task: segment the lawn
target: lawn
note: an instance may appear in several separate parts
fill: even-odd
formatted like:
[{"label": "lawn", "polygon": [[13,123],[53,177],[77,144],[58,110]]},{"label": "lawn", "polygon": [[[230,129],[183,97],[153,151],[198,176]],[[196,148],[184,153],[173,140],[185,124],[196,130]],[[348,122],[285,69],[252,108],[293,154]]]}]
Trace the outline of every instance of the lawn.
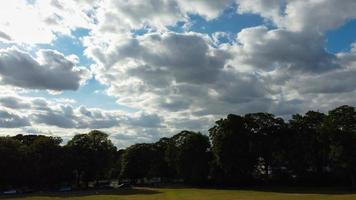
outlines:
[{"label": "lawn", "polygon": [[135,189],[131,189],[111,191],[80,192],[64,194],[35,194],[30,196],[16,197],[10,198],[13,200],[61,200],[65,199],[78,200],[314,200],[318,199],[327,200],[349,200],[353,199],[356,200],[356,193],[352,193],[340,190],[331,189],[310,190],[294,189],[264,190],[260,189],[248,190],[231,190],[209,189],[175,189],[137,188]]}]

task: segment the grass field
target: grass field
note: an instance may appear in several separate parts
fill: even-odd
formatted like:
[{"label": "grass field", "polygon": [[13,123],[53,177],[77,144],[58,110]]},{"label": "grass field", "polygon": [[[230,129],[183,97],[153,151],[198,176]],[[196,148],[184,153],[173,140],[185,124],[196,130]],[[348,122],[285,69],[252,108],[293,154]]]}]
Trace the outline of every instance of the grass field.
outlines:
[{"label": "grass field", "polygon": [[[331,189],[308,190],[296,189],[285,189],[262,191],[264,190],[230,190],[208,189],[168,189],[134,188],[136,189],[131,189],[111,191],[79,192],[64,194],[35,194],[28,196],[21,196],[9,198],[13,200],[61,200],[65,199],[78,200],[317,200],[349,200],[353,199],[356,200],[356,193],[354,194],[346,191]],[[7,197],[3,197],[0,199],[8,199]]]}]

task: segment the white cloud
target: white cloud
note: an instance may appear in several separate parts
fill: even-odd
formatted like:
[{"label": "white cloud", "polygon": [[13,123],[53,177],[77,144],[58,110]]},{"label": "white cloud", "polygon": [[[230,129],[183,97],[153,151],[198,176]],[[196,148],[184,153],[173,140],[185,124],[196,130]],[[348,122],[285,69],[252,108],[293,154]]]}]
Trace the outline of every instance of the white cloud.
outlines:
[{"label": "white cloud", "polygon": [[124,0],[108,0],[100,2],[97,11],[97,17],[98,25],[97,30],[102,33],[111,33],[130,32],[131,30],[135,30],[143,28],[149,28],[161,30],[165,30],[167,26],[172,26],[179,22],[189,22],[189,14],[197,14],[209,20],[216,18],[220,15],[225,8],[234,2],[231,0],[207,0],[203,1],[199,0],[147,0],[149,1],[132,0],[128,1]]},{"label": "white cloud", "polygon": [[[310,82],[312,77],[321,77],[337,79],[339,73],[350,73],[346,66],[353,62],[353,55],[346,53],[335,55],[324,49],[325,42],[324,31],[335,28],[353,17],[353,13],[348,12],[343,16],[333,16],[332,20],[341,22],[325,22],[311,16],[301,19],[301,16],[293,16],[291,11],[300,9],[295,1],[238,1],[238,12],[259,14],[276,25],[273,29],[262,26],[247,28],[238,33],[236,39],[231,39],[230,44],[218,43],[216,37],[225,33],[213,34],[212,38],[204,34],[188,33],[179,34],[162,31],[152,32],[139,36],[129,36],[115,30],[111,33],[117,36],[100,40],[95,34],[88,37],[85,43],[87,47],[86,54],[96,61],[95,73],[98,81],[109,86],[108,93],[117,98],[118,103],[154,112],[165,113],[165,120],[177,119],[184,116],[190,119],[197,117],[211,116],[216,118],[229,113],[243,113],[260,111],[271,112],[285,116],[294,112],[302,112],[310,108],[305,102],[312,101],[310,95],[304,96],[305,92],[295,85],[301,81]],[[318,89],[310,89],[320,94],[326,91],[320,86],[325,80],[321,78],[312,84]],[[307,1],[313,6],[325,4],[326,9],[332,9],[334,2],[329,3],[321,1]],[[226,1],[222,4],[215,4],[219,11],[232,2]],[[352,2],[347,1],[344,5],[335,7],[340,10],[346,6],[353,6]],[[342,82],[336,87],[334,83],[329,86],[324,84],[325,88],[342,87]],[[288,23],[288,19],[297,22],[302,21],[299,25]],[[320,26],[312,29],[311,24],[320,22]],[[350,75],[347,83],[353,83],[354,78]],[[315,7],[307,12],[318,12]],[[211,14],[211,19],[216,15]],[[184,1],[179,5],[185,5]]]},{"label": "white cloud", "polygon": [[339,67],[336,61],[335,55],[328,53],[324,47],[324,36],[317,34],[313,34],[301,32],[295,32],[279,29],[268,30],[265,26],[259,26],[257,27],[247,28],[238,33],[237,38],[237,43],[234,47],[234,51],[236,56],[235,60],[240,64],[252,66],[254,70],[258,69],[268,71],[279,69],[287,68],[291,70],[315,73],[325,72],[326,71],[336,69]]},{"label": "white cloud", "polygon": [[208,20],[211,20],[218,17],[223,11],[226,7],[231,6],[233,6],[233,1],[231,0],[207,0],[203,1],[199,0],[177,0],[180,5],[183,11],[184,12],[188,13],[197,14],[204,17]]},{"label": "white cloud", "polygon": [[60,0],[36,0],[32,5],[25,0],[12,0],[10,1],[0,1],[0,31],[1,29],[0,37],[14,42],[32,44],[43,43],[51,43],[56,38],[56,34],[63,34],[70,35],[72,30],[79,28],[88,28],[92,25],[92,20],[86,13],[89,8],[76,3],[71,0],[66,1]]},{"label": "white cloud", "polygon": [[[333,54],[325,49],[326,31],[333,30],[355,17],[356,4],[355,0],[257,0],[253,1],[249,0],[145,0],[38,0],[31,4],[18,0],[0,3],[0,40],[10,46],[16,43],[36,44],[53,42],[59,34],[71,35],[72,31],[80,27],[89,29],[89,35],[82,39],[85,49],[85,54],[96,62],[91,67],[97,81],[107,86],[107,93],[115,97],[118,103],[142,110],[134,113],[77,106],[81,103],[68,100],[48,100],[41,98],[27,98],[17,95],[21,89],[23,94],[30,89],[40,89],[56,91],[75,90],[90,78],[89,70],[80,66],[78,56],[65,56],[57,51],[43,50],[31,54],[12,48],[0,50],[0,75],[2,82],[0,86],[0,122],[5,130],[12,130],[58,134],[67,138],[74,133],[94,129],[101,129],[110,133],[112,139],[121,147],[136,142],[148,142],[184,129],[189,129],[206,132],[215,120],[229,113],[243,114],[250,112],[271,112],[286,117],[293,113],[316,109],[323,111],[342,104],[355,105],[356,91],[355,92],[356,46],[352,46],[350,51]],[[236,12],[261,15],[265,20],[264,25],[244,29],[234,37],[232,33],[222,32],[214,33],[210,36],[191,32],[175,33],[167,30],[178,23],[186,28],[191,22],[190,15],[198,15],[207,20],[217,19],[228,6],[236,6]],[[8,119],[19,119],[19,125]],[[228,38],[228,43],[221,42],[221,38]]]},{"label": "white cloud", "polygon": [[356,17],[356,2],[353,0],[345,0],[341,1],[337,0],[309,0],[305,1],[291,0],[286,6],[285,12],[286,14],[285,18],[282,25],[291,30],[298,31],[315,31],[322,32],[334,29],[345,23],[345,21]]},{"label": "white cloud", "polygon": [[[77,133],[83,133],[93,129],[99,129],[108,133],[119,147],[125,147],[138,141],[139,140],[147,142],[155,140],[166,134],[173,134],[173,132],[165,127],[165,123],[159,114],[150,114],[146,112],[126,113],[122,111],[114,110],[107,110],[82,106],[78,106],[74,101],[59,99],[48,100],[43,98],[22,96],[18,95],[0,95],[0,134],[9,134],[11,135],[20,134],[24,132],[34,134],[40,134],[61,136],[66,140],[70,138]],[[127,138],[123,141],[119,141],[114,138]]]},{"label": "white cloud", "polygon": [[356,17],[355,8],[356,10],[356,2],[353,0],[345,0],[341,1],[337,0],[264,0],[257,0],[253,1],[247,0],[235,0],[238,4],[238,13],[251,13],[258,14],[274,23],[278,27],[293,31],[302,32],[317,32],[321,33],[325,31],[334,29],[343,24],[345,21]]},{"label": "white cloud", "polygon": [[274,23],[278,25],[280,24],[283,16],[283,9],[282,11],[284,4],[282,3],[286,1],[282,0],[253,0],[255,1],[247,0],[236,0],[237,6],[238,6],[237,11],[240,14],[249,13],[258,14],[265,18],[270,20]]}]

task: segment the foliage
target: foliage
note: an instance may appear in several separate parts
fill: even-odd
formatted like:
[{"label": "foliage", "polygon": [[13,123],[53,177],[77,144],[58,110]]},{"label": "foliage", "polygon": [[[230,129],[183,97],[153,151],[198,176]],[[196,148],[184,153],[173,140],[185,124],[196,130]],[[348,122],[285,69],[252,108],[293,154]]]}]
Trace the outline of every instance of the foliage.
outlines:
[{"label": "foliage", "polygon": [[108,134],[95,130],[86,134],[82,134],[76,135],[70,140],[66,146],[70,155],[72,168],[73,168],[76,178],[77,186],[82,181],[87,182],[91,180],[97,180],[105,178],[106,172],[110,170],[116,150],[116,148],[108,138]]},{"label": "foliage", "polygon": [[163,138],[154,143],[133,145],[125,149],[117,150],[107,134],[96,130],[83,134],[76,135],[63,146],[61,138],[39,135],[19,135],[12,137],[0,137],[0,190],[15,188],[51,189],[62,185],[87,186],[89,181],[97,181],[103,179],[128,179],[134,182],[138,180],[154,178],[161,178],[162,182],[174,182],[180,180],[187,184],[202,185],[210,183],[230,186],[245,185],[278,184],[319,185],[349,185],[356,186],[356,112],[354,107],[345,105],[331,110],[326,114],[314,111],[309,111],[304,115],[296,114],[287,122],[269,113],[252,113],[242,116],[230,114],[226,118],[218,120],[209,131],[209,137],[200,133],[189,131],[183,131],[171,137]]}]

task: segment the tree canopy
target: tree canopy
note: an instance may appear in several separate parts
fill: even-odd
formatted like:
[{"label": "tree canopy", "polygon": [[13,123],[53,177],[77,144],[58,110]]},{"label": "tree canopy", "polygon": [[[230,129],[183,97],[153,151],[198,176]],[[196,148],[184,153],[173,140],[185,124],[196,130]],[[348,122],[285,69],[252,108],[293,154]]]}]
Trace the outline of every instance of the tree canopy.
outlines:
[{"label": "tree canopy", "polygon": [[268,113],[250,113],[243,116],[231,114],[224,118],[217,121],[207,135],[191,131],[183,131],[170,137],[165,137],[154,143],[135,144],[123,149],[117,149],[111,141],[109,135],[98,130],[93,130],[86,134],[77,134],[64,145],[61,138],[41,135],[21,135],[0,137],[0,190],[22,187],[48,189],[65,185],[71,185],[75,187],[87,187],[89,181],[94,181],[111,179],[128,180],[135,184],[151,178],[160,178],[161,184],[168,183],[181,183],[195,185],[213,184],[230,186],[243,185],[282,184],[313,185],[356,185],[356,112],[354,107],[345,105],[334,109],[326,113],[310,111],[304,114],[295,114],[287,121]]}]

